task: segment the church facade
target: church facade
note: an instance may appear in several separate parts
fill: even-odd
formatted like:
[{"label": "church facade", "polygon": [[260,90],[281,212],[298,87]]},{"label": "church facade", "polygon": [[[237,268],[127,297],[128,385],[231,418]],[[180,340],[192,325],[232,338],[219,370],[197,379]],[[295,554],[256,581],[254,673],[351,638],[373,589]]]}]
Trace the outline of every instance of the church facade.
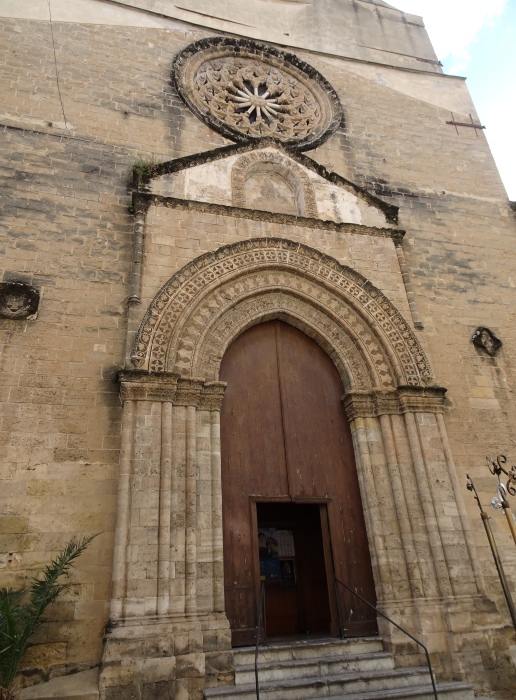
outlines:
[{"label": "church facade", "polygon": [[[85,1],[74,7],[55,1],[26,7],[8,1],[2,11],[2,39],[8,56],[3,85],[3,264],[0,300],[2,344],[2,585],[21,585],[73,536],[99,533],[71,576],[71,582],[36,637],[22,676],[25,685],[95,669],[101,700],[141,697],[201,698],[205,689],[234,683],[233,648],[254,644],[261,614],[272,638],[381,636],[399,666],[417,666],[421,654],[354,594],[353,590],[427,644],[438,680],[469,682],[476,691],[510,699],[516,685],[514,632],[476,504],[466,489],[466,474],[472,475],[485,508],[497,491],[484,457],[515,448],[515,271],[512,248],[516,222],[463,79],[443,74],[420,19],[378,0],[308,2],[260,0],[244,8],[237,2],[183,3]],[[504,517],[493,510],[490,518],[512,590],[516,588],[516,554]]]}]

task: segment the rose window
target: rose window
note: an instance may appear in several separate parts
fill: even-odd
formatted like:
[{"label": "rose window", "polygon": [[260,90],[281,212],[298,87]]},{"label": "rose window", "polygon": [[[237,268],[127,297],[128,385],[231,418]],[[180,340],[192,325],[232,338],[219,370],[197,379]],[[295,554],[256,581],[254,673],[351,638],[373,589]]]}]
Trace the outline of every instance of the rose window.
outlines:
[{"label": "rose window", "polygon": [[244,42],[228,39],[203,40],[188,47],[175,60],[175,79],[179,92],[187,105],[207,123],[231,139],[239,141],[267,137],[277,139],[290,145],[306,148],[316,145],[333,133],[341,118],[340,106],[332,88],[315,70],[297,60],[294,64],[289,56],[280,51],[249,41]]}]

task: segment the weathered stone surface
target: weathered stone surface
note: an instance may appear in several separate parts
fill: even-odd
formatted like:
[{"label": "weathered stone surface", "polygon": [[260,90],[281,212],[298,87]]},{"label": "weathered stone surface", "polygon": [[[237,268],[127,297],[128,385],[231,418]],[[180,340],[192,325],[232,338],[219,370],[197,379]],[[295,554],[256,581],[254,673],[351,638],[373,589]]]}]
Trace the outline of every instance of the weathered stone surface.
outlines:
[{"label": "weathered stone surface", "polygon": [[[434,59],[422,23],[378,2],[361,3],[351,22],[352,2],[339,2],[340,18],[321,15],[317,2],[305,6],[308,19],[292,22],[298,3],[269,3],[259,17],[253,3],[238,7],[238,31],[231,15],[190,20],[201,4],[190,0],[169,19],[117,5],[85,2],[79,4],[52,2],[54,53],[46,3],[3,3],[0,43],[8,59],[2,81],[2,282],[31,285],[42,292],[37,320],[1,318],[2,362],[0,369],[1,584],[23,585],[74,535],[101,532],[70,575],[71,585],[36,636],[24,684],[102,662],[101,693],[106,700],[149,697],[201,698],[204,686],[231,682],[230,632],[224,615],[218,410],[225,392],[216,375],[223,347],[248,324],[272,316],[287,320],[317,339],[349,380],[345,404],[352,427],[379,600],[390,615],[423,634],[442,677],[463,677],[509,698],[514,677],[506,610],[477,508],[464,489],[465,475],[471,473],[485,505],[494,495],[493,480],[484,467],[484,456],[508,449],[515,443],[516,326],[513,247],[515,220],[482,133],[446,124],[450,115],[475,115],[463,80],[442,76],[438,66],[417,59]],[[269,40],[289,44],[335,88],[345,116],[332,137],[307,154],[313,165],[267,141],[262,148],[236,147],[197,118],[183,103],[169,81],[173,58],[188,45],[223,30],[262,38],[265,25]],[[250,262],[251,269],[225,286],[223,266],[238,259],[222,253],[269,240],[281,241],[297,255],[295,264]],[[156,378],[129,362],[138,330],[148,309],[156,313],[163,333],[157,344],[167,370]],[[184,272],[184,329],[166,316],[158,295]],[[500,513],[491,520],[512,588],[516,580],[512,540]],[[138,161],[168,166],[133,198],[127,188]],[[472,332],[489,327],[504,345],[492,358],[471,342]],[[404,665],[420,661],[398,634],[380,630]],[[200,274],[207,255],[213,257],[213,280]],[[202,287],[198,308],[186,279]],[[275,178],[272,201],[264,188],[268,173]],[[414,370],[422,353],[428,360],[428,373]],[[350,280],[360,280],[351,294],[340,290]],[[324,280],[325,262],[337,261]],[[103,653],[104,627],[111,620]],[[288,206],[277,198],[289,191]]]}]

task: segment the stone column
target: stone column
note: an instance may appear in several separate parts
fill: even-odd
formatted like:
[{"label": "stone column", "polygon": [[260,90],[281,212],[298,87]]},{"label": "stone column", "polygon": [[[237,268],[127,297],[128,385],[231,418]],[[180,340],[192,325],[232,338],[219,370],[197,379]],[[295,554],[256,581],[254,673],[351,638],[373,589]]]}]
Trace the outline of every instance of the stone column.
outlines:
[{"label": "stone column", "polygon": [[220,410],[225,383],[182,378],[169,373],[149,373],[136,370],[120,372],[123,413],[122,444],[111,614],[101,672],[101,695],[106,698],[162,692],[175,696],[185,692],[189,698],[201,697],[204,686],[231,679],[230,627],[224,612],[220,462]]},{"label": "stone column", "polygon": [[[454,676],[457,669],[451,666],[451,649],[456,649],[454,638],[460,611],[465,612],[475,605],[481,609],[486,603],[479,596],[483,590],[462,500],[458,491],[458,482],[446,436],[444,420],[445,390],[437,387],[418,387],[406,386],[393,391],[351,392],[343,398],[354,437],[364,510],[374,565],[379,606],[428,645],[434,654],[436,666],[443,675]],[[382,634],[390,635],[394,646],[401,649],[402,637],[382,625]]]}]

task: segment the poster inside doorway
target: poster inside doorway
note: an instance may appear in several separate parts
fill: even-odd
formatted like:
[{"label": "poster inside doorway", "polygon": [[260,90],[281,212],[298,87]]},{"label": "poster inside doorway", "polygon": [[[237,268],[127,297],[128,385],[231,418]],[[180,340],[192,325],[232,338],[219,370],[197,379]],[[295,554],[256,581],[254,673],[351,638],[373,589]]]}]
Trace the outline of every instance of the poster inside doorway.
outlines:
[{"label": "poster inside doorway", "polygon": [[293,534],[291,530],[272,528],[259,528],[258,536],[259,542],[260,574],[260,579],[263,581],[280,583],[282,585],[295,585],[296,581],[295,572],[295,551]]}]

